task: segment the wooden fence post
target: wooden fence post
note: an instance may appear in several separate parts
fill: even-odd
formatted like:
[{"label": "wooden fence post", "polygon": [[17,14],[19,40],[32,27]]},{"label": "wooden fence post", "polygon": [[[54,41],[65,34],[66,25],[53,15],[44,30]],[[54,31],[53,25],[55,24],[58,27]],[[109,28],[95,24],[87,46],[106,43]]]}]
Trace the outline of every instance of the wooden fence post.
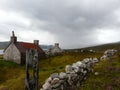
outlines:
[{"label": "wooden fence post", "polygon": [[[38,54],[37,50],[30,49],[26,51],[26,72],[25,85],[25,90],[38,90],[38,70],[39,72],[38,67]],[[29,71],[30,70],[32,69],[33,70],[33,74],[31,75]]]}]

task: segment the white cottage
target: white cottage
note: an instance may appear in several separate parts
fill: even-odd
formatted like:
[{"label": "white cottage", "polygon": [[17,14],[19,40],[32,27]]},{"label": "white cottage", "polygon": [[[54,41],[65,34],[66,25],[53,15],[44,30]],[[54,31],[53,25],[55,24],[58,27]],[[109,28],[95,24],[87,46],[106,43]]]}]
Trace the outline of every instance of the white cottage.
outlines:
[{"label": "white cottage", "polygon": [[34,40],[34,43],[20,42],[17,41],[17,37],[13,34],[15,33],[13,31],[12,34],[11,38],[10,43],[6,48],[4,51],[4,57],[3,55],[4,59],[5,60],[9,60],[19,64],[25,64],[26,56],[26,50],[31,49],[36,49],[38,52],[40,58],[45,56],[45,52],[39,47],[39,41],[38,40]]}]

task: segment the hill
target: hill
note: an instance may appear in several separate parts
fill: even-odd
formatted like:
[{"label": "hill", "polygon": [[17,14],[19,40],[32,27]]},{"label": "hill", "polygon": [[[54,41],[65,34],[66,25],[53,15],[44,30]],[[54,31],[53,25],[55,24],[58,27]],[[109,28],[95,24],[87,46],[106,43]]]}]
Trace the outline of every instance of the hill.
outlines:
[{"label": "hill", "polygon": [[40,46],[43,50],[47,50],[53,47],[53,45],[40,45]]},{"label": "hill", "polygon": [[[114,49],[112,48],[116,49],[120,49],[120,42],[115,42],[117,43],[110,43],[99,45],[93,46],[82,48],[68,49],[64,49],[67,51],[79,51],[83,50],[88,51],[88,50],[101,51],[105,51],[107,49]],[[2,49],[6,48],[9,43],[10,42],[6,41],[4,42],[0,42],[0,49]],[[53,45],[38,45],[44,50],[48,50],[48,49],[53,47]]]},{"label": "hill", "polygon": [[120,42],[115,42],[117,43],[110,43],[101,45],[95,46],[84,48],[82,49],[86,49],[90,50],[91,49],[97,51],[104,51],[108,49],[114,49],[112,48],[116,49],[119,49],[120,47]]},{"label": "hill", "polygon": [[100,45],[92,46],[83,48],[69,49],[65,51],[82,51],[80,50],[88,51],[92,50],[98,52],[102,52],[108,49],[120,49],[120,42],[115,42],[117,43],[109,43]]}]

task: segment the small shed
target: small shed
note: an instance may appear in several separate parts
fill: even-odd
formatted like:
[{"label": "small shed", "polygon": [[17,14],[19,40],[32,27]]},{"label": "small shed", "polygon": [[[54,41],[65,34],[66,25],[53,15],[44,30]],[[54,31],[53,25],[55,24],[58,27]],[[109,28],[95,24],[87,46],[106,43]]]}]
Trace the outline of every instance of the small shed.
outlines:
[{"label": "small shed", "polygon": [[39,58],[41,58],[45,57],[45,52],[41,49],[43,48],[40,48],[39,44],[39,40],[34,40],[34,43],[20,42],[17,41],[17,37],[14,35],[14,31],[13,30],[12,35],[10,41],[10,43],[6,48],[4,51],[4,55],[3,56],[4,60],[7,60],[15,62],[19,64],[25,64],[26,56],[26,50],[31,49],[37,49],[37,50],[39,54]]}]

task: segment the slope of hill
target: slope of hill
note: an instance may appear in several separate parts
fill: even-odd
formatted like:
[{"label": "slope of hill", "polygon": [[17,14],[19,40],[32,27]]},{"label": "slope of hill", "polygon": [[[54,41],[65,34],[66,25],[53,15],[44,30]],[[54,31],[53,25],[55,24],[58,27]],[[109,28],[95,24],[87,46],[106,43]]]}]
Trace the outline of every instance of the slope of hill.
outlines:
[{"label": "slope of hill", "polygon": [[[90,50],[101,51],[105,51],[107,49],[114,49],[112,48],[116,49],[120,49],[120,42],[115,42],[117,43],[111,43],[99,45],[93,46],[83,48],[69,49],[65,49],[68,51],[75,51],[78,50],[76,51],[85,50]],[[6,41],[4,42],[0,42],[0,49],[2,49],[6,48],[9,43],[10,42]],[[53,45],[40,45],[40,47],[44,50],[48,50],[48,49],[53,47]]]},{"label": "slope of hill", "polygon": [[120,42],[115,42],[117,43],[110,43],[101,45],[95,46],[84,48],[82,49],[86,49],[90,50],[91,49],[97,51],[105,51],[107,49],[114,49],[112,48],[116,49],[120,49]]},{"label": "slope of hill", "polygon": [[120,42],[115,42],[117,43],[111,43],[99,45],[93,46],[83,48],[69,49],[65,51],[81,51],[82,50],[87,51],[91,50],[99,52],[103,51],[102,52],[108,49],[120,49]]},{"label": "slope of hill", "polygon": [[[99,64],[95,65],[94,70],[95,71],[89,74],[87,79],[84,83],[80,88],[80,90],[115,90],[119,90],[120,86],[120,77],[119,79],[120,71],[120,51],[115,55],[117,56],[112,57],[108,62],[108,60],[100,62]],[[51,73],[56,72],[64,72],[65,66],[69,64],[71,65],[73,63],[79,60],[83,60],[84,58],[91,57],[95,57],[99,58],[104,54],[102,53],[94,52],[96,53],[85,52],[67,52],[63,54],[65,55],[60,56],[56,56],[44,59],[39,62],[39,86],[44,83],[45,79],[47,79]],[[4,61],[2,57],[0,57],[0,90],[22,90],[24,89],[25,71],[25,66],[22,66],[15,63],[11,62]],[[102,46],[95,47],[93,48],[97,48],[96,50],[101,47],[103,49],[101,50],[108,49],[106,48],[110,45],[106,45],[104,48],[104,45]],[[119,44],[117,44],[117,46],[113,44],[110,48],[119,48]],[[94,72],[98,72],[100,74],[96,76],[95,76]],[[108,89],[109,87],[114,88],[112,89]]]}]

